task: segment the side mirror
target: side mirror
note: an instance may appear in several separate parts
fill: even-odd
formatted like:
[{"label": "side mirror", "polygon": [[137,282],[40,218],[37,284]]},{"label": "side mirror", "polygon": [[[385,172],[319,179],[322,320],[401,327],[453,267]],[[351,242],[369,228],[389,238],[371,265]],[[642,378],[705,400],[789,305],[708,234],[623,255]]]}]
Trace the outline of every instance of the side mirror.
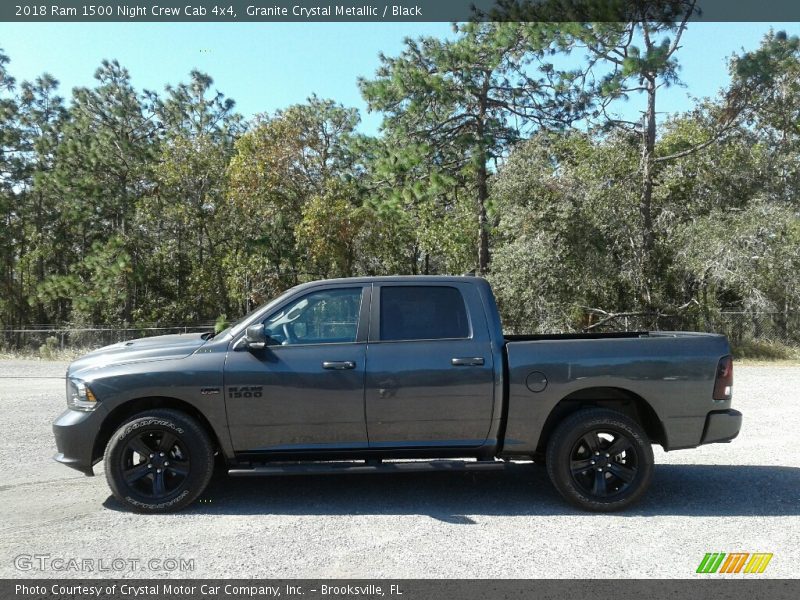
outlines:
[{"label": "side mirror", "polygon": [[249,350],[261,350],[265,348],[267,343],[267,337],[264,330],[264,323],[249,326],[246,330],[245,337],[246,345]]}]

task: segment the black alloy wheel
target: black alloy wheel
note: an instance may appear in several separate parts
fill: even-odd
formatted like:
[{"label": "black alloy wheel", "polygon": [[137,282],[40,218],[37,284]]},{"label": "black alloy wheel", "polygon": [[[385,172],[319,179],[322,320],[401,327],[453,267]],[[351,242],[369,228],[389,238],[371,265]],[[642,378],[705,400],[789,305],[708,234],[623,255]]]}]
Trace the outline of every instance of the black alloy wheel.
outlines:
[{"label": "black alloy wheel", "polygon": [[562,496],[571,503],[583,509],[600,512],[608,512],[622,509],[637,501],[644,493],[652,480],[654,462],[651,442],[641,426],[629,416],[613,410],[600,408],[589,408],[576,411],[559,424],[548,440],[546,466],[551,480]]},{"label": "black alloy wheel", "polygon": [[128,439],[122,453],[122,463],[123,477],[128,485],[143,495],[158,499],[166,498],[185,483],[190,469],[190,457],[184,444],[180,443],[176,435],[168,430],[156,427],[148,431],[144,431]]},{"label": "black alloy wheel", "polygon": [[570,456],[570,469],[574,483],[581,488],[584,493],[597,497],[606,497],[626,492],[635,480],[638,472],[638,455],[635,449],[635,442],[625,434],[603,429],[594,429],[581,437],[573,446]]},{"label": "black alloy wheel", "polygon": [[111,437],[104,456],[106,477],[114,497],[128,508],[137,512],[156,513],[176,511],[189,505],[204,491],[213,473],[214,463],[214,451],[208,433],[194,418],[182,412],[168,409],[156,409],[138,414],[122,424]]}]

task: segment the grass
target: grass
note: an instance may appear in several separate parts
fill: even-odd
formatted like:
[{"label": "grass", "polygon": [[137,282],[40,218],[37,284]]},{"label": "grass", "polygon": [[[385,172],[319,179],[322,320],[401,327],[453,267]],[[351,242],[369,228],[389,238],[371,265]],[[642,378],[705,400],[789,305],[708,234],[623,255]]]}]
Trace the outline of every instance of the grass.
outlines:
[{"label": "grass", "polygon": [[747,339],[731,345],[735,363],[746,365],[778,365],[795,366],[800,365],[800,348],[785,345],[781,343],[770,341]]},{"label": "grass", "polygon": [[53,361],[71,361],[92,350],[91,348],[78,348],[52,349],[49,348],[37,350],[30,349],[20,350],[10,350],[4,349],[0,350],[0,360],[30,360]]}]

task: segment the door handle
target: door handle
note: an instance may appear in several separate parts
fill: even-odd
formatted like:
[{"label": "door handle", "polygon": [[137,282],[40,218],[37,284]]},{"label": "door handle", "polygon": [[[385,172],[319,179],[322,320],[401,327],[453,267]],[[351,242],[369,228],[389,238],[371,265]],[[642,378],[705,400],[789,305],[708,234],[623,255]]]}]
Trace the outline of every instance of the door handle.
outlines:
[{"label": "door handle", "polygon": [[451,361],[452,366],[481,366],[485,364],[485,361],[483,357],[468,357],[464,358],[452,358]]},{"label": "door handle", "polygon": [[322,364],[323,369],[334,370],[347,370],[356,368],[356,363],[353,361],[323,361]]}]

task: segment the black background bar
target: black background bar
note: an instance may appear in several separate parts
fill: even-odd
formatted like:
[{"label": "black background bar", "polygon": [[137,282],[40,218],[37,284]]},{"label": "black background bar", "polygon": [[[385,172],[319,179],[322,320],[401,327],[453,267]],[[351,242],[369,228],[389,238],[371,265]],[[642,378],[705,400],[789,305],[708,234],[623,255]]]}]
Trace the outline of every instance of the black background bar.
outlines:
[{"label": "black background bar", "polygon": [[28,600],[205,600],[228,599],[262,600],[276,598],[287,600],[359,599],[436,600],[671,600],[795,600],[800,597],[800,580],[771,580],[759,575],[741,575],[730,576],[714,574],[691,580],[387,580],[269,580],[115,579],[54,579],[0,580],[0,595],[1,599]]},{"label": "black background bar", "polygon": [[[11,22],[231,22],[402,22],[457,22],[473,20],[548,21],[626,21],[631,11],[640,9],[647,0],[338,0],[183,0],[1,0],[0,5],[0,21]],[[800,21],[800,0],[696,0],[695,21],[756,21],[761,22]],[[672,4],[678,11],[692,0],[661,0],[660,4]]]}]

